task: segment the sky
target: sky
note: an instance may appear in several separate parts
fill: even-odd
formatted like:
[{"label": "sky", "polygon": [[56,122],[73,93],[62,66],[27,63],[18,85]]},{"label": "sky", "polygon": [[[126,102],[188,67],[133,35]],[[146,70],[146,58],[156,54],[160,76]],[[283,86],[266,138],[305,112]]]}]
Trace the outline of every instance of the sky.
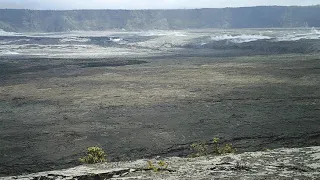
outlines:
[{"label": "sky", "polygon": [[282,5],[286,6],[293,5],[298,5],[303,6],[320,4],[320,0],[0,0],[0,9],[8,8],[23,9],[178,9],[205,8],[210,8],[233,7],[255,6],[266,5]]}]

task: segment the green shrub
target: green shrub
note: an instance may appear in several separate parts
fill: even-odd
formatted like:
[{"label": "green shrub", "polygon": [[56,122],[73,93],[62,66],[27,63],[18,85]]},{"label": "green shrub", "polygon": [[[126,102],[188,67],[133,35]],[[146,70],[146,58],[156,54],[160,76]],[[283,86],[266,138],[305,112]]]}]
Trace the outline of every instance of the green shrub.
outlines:
[{"label": "green shrub", "polygon": [[102,148],[98,147],[89,147],[87,150],[87,156],[84,157],[79,159],[80,161],[80,162],[84,163],[89,164],[101,163],[106,161],[106,155],[104,151],[103,152]]},{"label": "green shrub", "polygon": [[232,144],[226,144],[226,145],[221,147],[220,150],[219,154],[220,153],[221,154],[225,154],[236,153],[236,149],[234,148],[233,148]]},{"label": "green shrub", "polygon": [[147,161],[148,167],[147,165],[147,169],[150,169],[154,171],[154,172],[158,172],[159,168],[154,165],[153,164],[151,161]]},{"label": "green shrub", "polygon": [[[210,148],[205,142],[193,143],[191,146],[191,150],[194,152],[189,156],[194,157],[196,157],[205,156],[209,154],[224,155],[222,154],[236,153],[236,149],[234,148],[233,148],[232,144],[226,144],[221,146],[219,142],[220,140],[219,138],[215,138],[214,137],[212,146]],[[211,152],[210,150],[211,148]]]},{"label": "green shrub", "polygon": [[167,162],[160,160],[162,161],[160,161],[156,164],[159,166],[154,165],[151,161],[147,161],[147,169],[153,170],[154,172],[158,172],[160,170],[169,170],[167,169],[169,164]]},{"label": "green shrub", "polygon": [[209,151],[208,146],[205,142],[201,142],[197,143],[193,143],[191,146],[191,150],[193,151],[193,154],[191,154],[191,157],[197,157],[204,156],[208,155]]},{"label": "green shrub", "polygon": [[220,139],[218,138],[213,138],[213,153],[219,155],[234,153],[236,153],[236,150],[237,149],[233,148],[232,144],[226,144],[223,146],[222,147],[219,143]]},{"label": "green shrub", "polygon": [[219,140],[221,139],[218,138],[213,138],[213,153],[218,154],[220,154]]}]

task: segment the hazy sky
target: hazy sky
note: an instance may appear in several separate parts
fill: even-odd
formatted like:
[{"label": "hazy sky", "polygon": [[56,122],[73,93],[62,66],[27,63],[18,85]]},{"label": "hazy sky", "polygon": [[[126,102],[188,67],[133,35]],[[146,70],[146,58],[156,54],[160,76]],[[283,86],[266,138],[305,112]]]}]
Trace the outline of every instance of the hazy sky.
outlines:
[{"label": "hazy sky", "polygon": [[38,9],[162,9],[185,8],[205,8],[228,7],[256,6],[261,5],[311,5],[320,4],[320,0],[0,0],[0,8],[15,8]]}]

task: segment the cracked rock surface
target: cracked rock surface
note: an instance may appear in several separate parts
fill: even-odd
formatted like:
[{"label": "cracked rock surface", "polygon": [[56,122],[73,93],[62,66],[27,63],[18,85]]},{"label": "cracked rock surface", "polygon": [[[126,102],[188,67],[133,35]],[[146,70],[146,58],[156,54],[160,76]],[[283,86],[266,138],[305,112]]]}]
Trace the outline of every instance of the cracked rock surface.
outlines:
[{"label": "cracked rock surface", "polygon": [[167,163],[169,167],[161,169],[156,172],[147,168],[147,159],[128,162],[116,162],[91,165],[85,165],[63,170],[37,173],[33,174],[19,176],[5,177],[0,178],[0,180],[10,180],[14,179],[31,180],[72,179],[84,180],[109,179],[119,180],[138,179],[148,180],[167,179],[185,179],[189,180],[202,179],[232,179],[236,180],[243,179],[250,179],[254,180],[267,179],[320,179],[320,146],[313,147],[285,149],[278,149],[269,151],[257,152],[249,152],[235,155],[233,154],[222,156],[208,156],[196,158],[182,158],[174,157],[162,159],[160,158],[152,159],[151,162],[156,165],[161,159]]}]

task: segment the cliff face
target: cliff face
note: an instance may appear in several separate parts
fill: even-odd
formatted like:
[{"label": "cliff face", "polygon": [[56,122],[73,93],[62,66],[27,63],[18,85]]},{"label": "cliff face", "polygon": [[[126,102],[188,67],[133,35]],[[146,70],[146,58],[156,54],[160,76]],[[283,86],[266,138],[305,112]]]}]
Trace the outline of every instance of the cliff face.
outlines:
[{"label": "cliff face", "polygon": [[[99,179],[116,179],[120,180],[131,179],[155,180],[164,179],[169,180],[184,179],[188,180],[207,179],[232,179],[236,180],[241,179],[251,180],[264,179],[320,179],[320,146],[315,147],[288,149],[278,149],[270,151],[260,152],[251,152],[235,155],[201,157],[197,158],[179,158],[175,157],[164,159],[168,167],[155,172],[147,168],[147,160],[139,160],[132,162],[124,162],[100,164],[81,166],[69,169],[58,171],[45,172],[22,176],[1,178],[0,180],[22,179],[26,180],[37,179],[45,180],[56,179],[84,179],[88,180]],[[156,166],[160,159],[154,159],[150,161]]]},{"label": "cliff face", "polygon": [[298,7],[291,7],[271,6],[269,7],[254,7],[234,8],[212,9],[176,10],[70,10],[66,11],[38,10],[24,10],[0,9],[0,28],[6,31],[21,32],[54,32],[74,30],[102,30],[115,29],[138,30],[163,29],[186,29],[190,28],[194,29],[201,28],[257,28],[290,27],[320,27],[320,6]]}]

